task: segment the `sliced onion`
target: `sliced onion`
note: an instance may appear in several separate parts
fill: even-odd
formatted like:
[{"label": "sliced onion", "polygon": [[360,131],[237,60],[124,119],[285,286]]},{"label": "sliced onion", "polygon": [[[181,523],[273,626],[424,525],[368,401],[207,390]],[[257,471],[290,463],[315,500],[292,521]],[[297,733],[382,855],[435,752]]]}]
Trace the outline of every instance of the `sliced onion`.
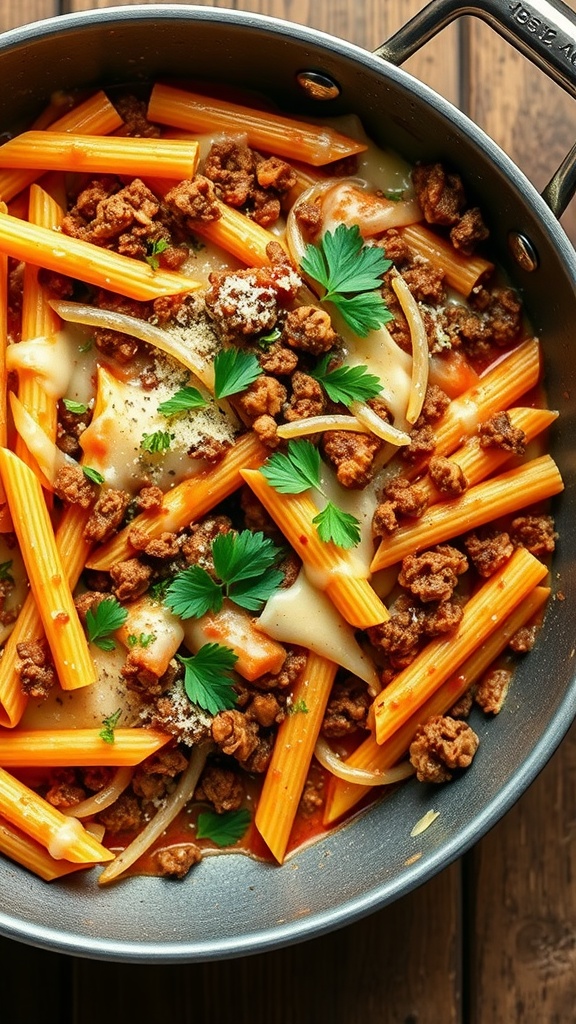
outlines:
[{"label": "sliced onion", "polygon": [[284,439],[289,439],[316,433],[333,430],[369,433],[370,428],[362,424],[356,417],[344,414],[327,414],[300,419],[279,425],[277,430],[278,436]]},{"label": "sliced onion", "polygon": [[372,772],[349,766],[337,756],[323,737],[319,737],[314,751],[315,757],[323,767],[339,778],[347,782],[364,786],[378,786],[392,784],[403,780],[413,775],[415,770],[413,766],[407,761],[381,772]]},{"label": "sliced onion", "polygon": [[162,834],[192,797],[212,745],[206,742],[193,749],[188,766],[182,774],[177,787],[164,804],[143,830],[103,871],[99,877],[99,884],[106,884],[115,879],[130,867]]},{"label": "sliced onion", "polygon": [[59,449],[23,405],[14,393],[10,393],[10,402],[12,415],[16,429],[29,451],[36,461],[47,485],[53,490],[59,472],[66,467],[75,467],[80,470],[79,464],[70,456]]},{"label": "sliced onion", "polygon": [[124,766],[117,770],[108,784],[91,796],[77,804],[63,810],[63,813],[71,817],[80,818],[88,817],[101,811],[113,804],[129,784],[134,773],[134,768]]},{"label": "sliced onion", "polygon": [[187,346],[185,342],[172,332],[164,330],[144,320],[111,310],[107,310],[80,303],[54,300],[49,303],[57,314],[65,321],[117,331],[124,334],[128,334],[161,350],[189,369],[207,389],[213,393],[214,385],[212,366],[201,359]]},{"label": "sliced onion", "polygon": [[408,423],[414,424],[421,412],[427,390],[429,371],[429,351],[427,335],[420,310],[415,299],[403,278],[398,274],[394,274],[391,279],[392,286],[408,323],[412,344],[412,375],[411,386],[406,416]]},{"label": "sliced onion", "polygon": [[369,431],[383,440],[388,442],[397,447],[410,444],[410,438],[408,434],[400,430],[380,417],[367,404],[359,402],[353,402],[350,407],[351,411],[359,422]]}]

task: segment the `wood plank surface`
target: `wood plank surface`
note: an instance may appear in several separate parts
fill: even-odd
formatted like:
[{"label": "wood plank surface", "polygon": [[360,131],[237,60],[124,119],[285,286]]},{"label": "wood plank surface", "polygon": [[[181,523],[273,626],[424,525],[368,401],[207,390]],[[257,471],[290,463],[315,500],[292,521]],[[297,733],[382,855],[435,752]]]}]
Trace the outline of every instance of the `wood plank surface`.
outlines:
[{"label": "wood plank surface", "polygon": [[[444,1024],[550,1024],[573,1021],[576,983],[576,853],[576,733],[574,729],[543,773],[509,814],[462,860],[410,895],[368,918],[332,934],[281,951],[214,964],[147,967],[98,962],[52,954],[0,939],[3,986],[0,1024],[115,1024],[175,1021],[205,1024]],[[576,135],[575,105],[483,25],[467,22],[453,26],[409,61],[407,69],[477,119],[541,189]],[[234,3],[217,0],[216,5],[260,12],[314,26],[373,50],[423,4],[418,0],[314,0],[240,0]],[[66,0],[58,6],[47,0],[4,0],[0,10],[0,30],[50,15],[110,5],[102,1]],[[576,241],[576,217],[571,210],[565,218],[566,229]]]}]

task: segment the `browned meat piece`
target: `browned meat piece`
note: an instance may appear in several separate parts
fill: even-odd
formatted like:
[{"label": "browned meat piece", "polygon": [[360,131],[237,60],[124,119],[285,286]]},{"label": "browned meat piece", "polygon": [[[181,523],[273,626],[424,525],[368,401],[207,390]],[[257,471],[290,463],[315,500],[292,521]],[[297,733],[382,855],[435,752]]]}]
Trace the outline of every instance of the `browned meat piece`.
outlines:
[{"label": "browned meat piece", "polygon": [[468,569],[468,561],[460,551],[451,545],[446,544],[437,546],[419,555],[409,555],[404,558],[398,578],[399,583],[424,602],[437,601],[446,601],[451,598],[458,581],[458,577]]},{"label": "browned meat piece", "polygon": [[554,528],[554,519],[548,515],[528,515],[516,517],[511,523],[511,534],[514,544],[526,547],[536,558],[543,558],[553,552],[555,548],[555,542],[558,536]]},{"label": "browned meat piece", "polygon": [[160,133],[159,127],[149,122],[146,115],[147,109],[146,102],[132,95],[127,94],[114,99],[114,104],[124,123],[119,134],[137,137],[159,137]]},{"label": "browned meat piece", "polygon": [[152,857],[157,874],[161,877],[180,879],[184,878],[192,866],[200,861],[202,857],[202,851],[196,844],[188,842],[184,844],[178,844],[157,850],[153,853]]},{"label": "browned meat piece", "polygon": [[410,444],[399,449],[402,460],[411,464],[420,462],[426,459],[433,454],[436,444],[436,437],[430,425],[427,424],[421,427],[413,429],[410,433]]},{"label": "browned meat piece", "polygon": [[423,406],[417,424],[419,426],[436,422],[444,413],[450,403],[450,398],[441,388],[433,384],[429,384],[427,388]]},{"label": "browned meat piece", "polygon": [[480,288],[473,290],[470,301],[474,308],[479,311],[485,324],[492,343],[499,348],[513,343],[520,335],[522,328],[522,304],[517,292],[510,288],[496,287],[492,289]]},{"label": "browned meat piece", "polygon": [[481,448],[498,448],[519,455],[524,455],[526,448],[526,436],[523,430],[513,427],[508,412],[502,411],[495,414],[479,426],[478,431]]},{"label": "browned meat piece", "polygon": [[249,387],[238,396],[237,400],[238,404],[250,421],[262,415],[275,416],[279,414],[287,397],[287,390],[274,376],[261,375]]},{"label": "browned meat piece", "polygon": [[399,525],[396,515],[395,502],[387,500],[378,504],[374,513],[372,524],[372,530],[374,537],[383,537],[395,531]]},{"label": "browned meat piece", "polygon": [[261,726],[265,728],[269,728],[283,720],[285,716],[284,710],[275,695],[271,692],[258,692],[252,698],[247,709],[247,713]]},{"label": "browned meat piece", "polygon": [[461,605],[449,600],[445,600],[436,604],[432,603],[426,610],[422,623],[422,629],[424,634],[429,637],[433,637],[447,634],[454,631],[459,625],[462,619],[463,609]]},{"label": "browned meat piece", "polygon": [[267,414],[264,414],[257,417],[252,424],[252,428],[263,445],[270,449],[274,449],[278,447],[280,443],[280,438],[278,434],[278,425],[272,416]]},{"label": "browned meat piece", "polygon": [[205,161],[204,169],[206,177],[217,184],[222,200],[229,205],[236,207],[240,207],[247,203],[253,190],[256,163],[253,151],[246,146],[236,143],[232,138],[224,141],[213,144]]},{"label": "browned meat piece", "polygon": [[259,742],[259,725],[240,711],[232,710],[226,710],[216,715],[212,723],[212,737],[224,754],[234,756],[239,762],[245,762],[256,749]]},{"label": "browned meat piece", "polygon": [[106,827],[107,831],[113,834],[136,831],[142,827],[143,818],[138,799],[131,792],[125,792],[118,797],[114,804],[98,813],[98,821]]},{"label": "browned meat piece", "polygon": [[454,225],[458,223],[466,201],[462,181],[458,175],[450,173],[439,163],[427,165],[419,165],[414,168],[412,174],[412,179],[417,199],[427,222],[436,225]]},{"label": "browned meat piece", "polygon": [[423,262],[414,264],[410,269],[403,271],[402,276],[416,300],[422,302],[433,305],[438,305],[442,303],[445,297],[444,280],[445,276],[444,272],[428,263]]},{"label": "browned meat piece", "polygon": [[100,245],[107,246],[120,236],[136,226],[149,229],[160,208],[159,201],[140,179],[135,179],[127,185],[106,195],[109,187],[106,183],[98,182],[89,187],[89,198],[87,203],[80,195],[75,207],[63,218],[62,231],[66,234]]},{"label": "browned meat piece", "polygon": [[179,775],[186,769],[188,762],[185,756],[175,747],[162,750],[144,761],[135,771],[132,781],[132,787],[135,794],[147,800],[155,800],[165,796],[169,782]]},{"label": "browned meat piece", "polygon": [[184,218],[186,225],[193,230],[195,223],[208,223],[219,219],[221,214],[213,184],[205,177],[198,175],[194,179],[182,181],[169,190],[164,197],[164,203],[168,209]]},{"label": "browned meat piece", "polygon": [[405,477],[398,476],[389,481],[384,490],[384,495],[393,505],[395,513],[413,518],[417,518],[421,516],[427,507],[427,499],[422,497],[417,488],[412,485]]},{"label": "browned meat piece", "polygon": [[214,539],[221,534],[230,532],[232,528],[232,522],[226,515],[210,516],[198,524],[193,524],[190,528],[190,535],[182,545],[182,552],[188,564],[198,564],[213,576],[215,573],[211,546]]},{"label": "browned meat piece", "polygon": [[284,419],[289,422],[324,414],[326,407],[326,399],[321,385],[312,377],[298,370],[291,377],[292,394],[289,401],[289,405],[284,410]]},{"label": "browned meat piece", "polygon": [[259,354],[259,361],[264,372],[273,376],[289,376],[295,371],[298,365],[298,357],[296,353],[278,341],[273,343]]},{"label": "browned meat piece", "polygon": [[365,683],[355,677],[351,677],[342,682],[337,682],[333,687],[326,710],[321,731],[328,738],[336,738],[353,733],[360,729],[366,729],[368,709],[372,702]]},{"label": "browned meat piece", "polygon": [[463,721],[437,715],[419,727],[410,746],[410,760],[416,770],[418,781],[439,783],[450,780],[455,769],[467,768],[471,763],[479,744],[479,739],[475,732]]},{"label": "browned meat piece", "polygon": [[83,509],[88,509],[95,500],[97,492],[95,487],[88,479],[78,465],[67,464],[61,467],[57,472],[54,488],[56,495],[67,504],[77,504]]},{"label": "browned meat piece", "polygon": [[330,316],[326,311],[313,306],[303,305],[289,312],[285,322],[281,340],[285,344],[295,349],[304,351],[318,356],[327,352],[334,346],[338,337],[331,324]]},{"label": "browned meat piece", "polygon": [[535,643],[538,630],[537,624],[522,626],[509,641],[509,648],[516,653],[527,653],[531,651]]},{"label": "browned meat piece", "polygon": [[271,331],[277,322],[278,314],[278,293],[268,268],[258,268],[232,272],[226,271],[213,272],[210,276],[210,287],[206,295],[206,306],[224,340],[231,340],[238,336],[251,336]]},{"label": "browned meat piece", "polygon": [[322,445],[324,454],[328,460],[336,469],[337,478],[341,485],[350,489],[363,489],[373,477],[375,457],[383,446],[383,442],[374,435],[343,431],[326,431],[323,436]]},{"label": "browned meat piece", "polygon": [[138,558],[134,557],[113,565],[110,570],[110,574],[112,581],[112,592],[120,603],[131,601],[142,595],[148,588],[152,574],[152,569],[141,562]]},{"label": "browned meat piece", "polygon": [[84,539],[91,543],[104,543],[118,528],[122,522],[130,501],[130,496],[127,492],[112,488],[108,488],[102,491],[95,504],[84,530]]},{"label": "browned meat piece", "polygon": [[305,237],[310,240],[314,239],[318,233],[322,223],[322,215],[320,207],[316,202],[300,202],[295,210],[295,216],[300,229]]},{"label": "browned meat piece", "polygon": [[149,485],[141,488],[137,496],[136,501],[139,510],[143,512],[158,512],[162,508],[163,500],[163,492],[161,488],[153,485]]},{"label": "browned meat piece", "polygon": [[485,713],[496,715],[500,711],[504,703],[512,677],[512,671],[505,669],[495,669],[491,670],[482,677],[475,690],[475,700]]},{"label": "browned meat piece", "polygon": [[46,641],[40,640],[17,643],[17,653],[18,657],[17,670],[23,692],[35,699],[42,699],[46,697],[57,679],[55,670],[50,650]]},{"label": "browned meat piece", "polygon": [[392,664],[396,664],[396,659],[412,658],[417,650],[423,629],[423,614],[416,604],[407,597],[397,600],[390,610],[391,616],[388,621],[368,629],[368,635],[371,642],[376,646],[381,647],[392,660]]},{"label": "browned meat piece", "polygon": [[67,809],[76,805],[83,801],[86,797],[86,792],[81,786],[64,781],[57,782],[50,786],[45,795],[45,799],[53,806],[61,810]]},{"label": "browned meat piece", "polygon": [[171,532],[165,531],[160,536],[149,541],[143,550],[144,554],[148,557],[167,561],[176,558],[180,551],[177,534]]},{"label": "browned meat piece", "polygon": [[217,813],[221,813],[238,809],[242,806],[245,796],[245,789],[242,779],[238,773],[226,768],[210,765],[205,768],[195,792],[194,797],[196,801],[206,801],[212,804]]},{"label": "browned meat piece", "polygon": [[258,161],[256,168],[256,176],[258,183],[261,188],[266,190],[271,189],[280,194],[284,194],[292,189],[296,183],[296,175],[292,167],[277,156],[273,156]]},{"label": "browned meat piece", "polygon": [[480,211],[477,207],[466,210],[456,225],[450,230],[450,240],[457,251],[467,256],[473,255],[478,243],[486,240],[489,236],[489,231],[484,222]]},{"label": "browned meat piece", "polygon": [[92,414],[90,408],[82,413],[74,413],[67,409],[63,401],[59,401],[58,406],[57,445],[64,452],[74,458],[79,458],[81,451],[79,440],[83,432],[90,421]]},{"label": "browned meat piece", "polygon": [[309,777],[306,780],[300,801],[299,810],[305,817],[309,817],[323,807],[325,801],[324,786],[324,777],[318,772],[311,770]]},{"label": "browned meat piece", "polygon": [[457,497],[465,491],[468,485],[466,477],[460,466],[454,461],[443,456],[440,456],[431,458],[428,469],[431,478],[436,488],[443,494],[449,497]]},{"label": "browned meat piece", "polygon": [[80,620],[84,625],[86,622],[86,615],[89,610],[95,610],[102,600],[109,599],[110,595],[108,593],[100,591],[89,590],[75,597],[74,603]]},{"label": "browned meat piece", "polygon": [[482,537],[474,533],[469,535],[464,541],[466,550],[479,575],[485,578],[490,576],[501,568],[512,555],[514,547],[507,532],[501,531],[490,531],[486,536]]}]

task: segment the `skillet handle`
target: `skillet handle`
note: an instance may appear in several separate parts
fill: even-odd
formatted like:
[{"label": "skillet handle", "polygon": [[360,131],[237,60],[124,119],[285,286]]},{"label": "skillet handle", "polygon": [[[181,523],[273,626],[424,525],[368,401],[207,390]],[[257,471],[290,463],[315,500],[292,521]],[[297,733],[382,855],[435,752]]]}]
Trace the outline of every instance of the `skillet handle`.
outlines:
[{"label": "skillet handle", "polygon": [[[448,24],[462,16],[476,16],[488,24],[572,96],[576,96],[576,13],[560,0],[449,0],[433,0],[375,51],[376,55],[396,65],[400,65]],[[560,217],[576,191],[576,144],[566,157],[542,193],[543,197],[556,217]]]}]

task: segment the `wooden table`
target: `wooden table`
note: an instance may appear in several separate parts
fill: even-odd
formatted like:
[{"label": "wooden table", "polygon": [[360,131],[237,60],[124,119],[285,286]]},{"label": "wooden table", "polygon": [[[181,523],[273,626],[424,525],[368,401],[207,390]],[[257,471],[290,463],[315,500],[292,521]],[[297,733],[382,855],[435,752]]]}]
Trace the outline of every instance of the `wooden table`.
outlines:
[{"label": "wooden table", "polygon": [[[333,934],[281,951],[218,964],[149,967],[95,962],[48,953],[0,938],[1,975],[0,1018],[3,1024],[102,1024],[193,1021],[203,1024],[417,1024],[567,1024],[576,1018],[576,735],[573,729],[545,770],[520,801],[472,851],[427,884],[390,907]],[[576,108],[562,92],[481,23],[467,19],[452,27],[408,63],[408,69],[463,109],[495,139],[542,189],[576,136]],[[243,0],[235,3],[217,1],[216,6],[247,9],[304,23],[373,49],[422,6],[421,0]],[[4,0],[0,7],[0,29],[83,8],[110,6],[103,0]],[[563,218],[567,233],[576,242],[576,213],[574,209]]]}]

